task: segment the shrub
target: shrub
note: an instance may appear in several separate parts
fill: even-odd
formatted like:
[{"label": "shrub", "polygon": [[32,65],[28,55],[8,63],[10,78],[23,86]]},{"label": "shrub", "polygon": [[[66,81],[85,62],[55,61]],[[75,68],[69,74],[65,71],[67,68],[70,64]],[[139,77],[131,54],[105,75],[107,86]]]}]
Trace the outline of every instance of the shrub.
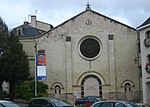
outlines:
[{"label": "shrub", "polygon": [[48,91],[47,93],[48,87],[48,85],[43,83],[43,82],[38,81],[37,84],[37,96],[35,96],[35,85],[34,81],[26,81],[22,82],[22,81],[18,83],[16,87],[16,98],[23,99],[24,100],[28,100],[34,97],[44,97],[48,96]]}]

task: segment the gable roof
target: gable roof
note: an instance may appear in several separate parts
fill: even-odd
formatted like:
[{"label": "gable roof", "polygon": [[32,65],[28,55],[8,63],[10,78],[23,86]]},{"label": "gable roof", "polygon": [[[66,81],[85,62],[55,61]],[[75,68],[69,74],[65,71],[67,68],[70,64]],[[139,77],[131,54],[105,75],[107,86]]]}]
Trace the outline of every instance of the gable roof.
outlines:
[{"label": "gable roof", "polygon": [[144,27],[145,26],[150,24],[150,16],[145,22],[138,27],[136,28],[140,28],[139,29]]},{"label": "gable roof", "polygon": [[79,16],[88,11],[90,11],[98,15],[113,21],[117,23],[132,29],[135,30],[137,29],[134,28],[129,26],[118,21],[104,15],[90,9],[88,9],[75,16],[66,21],[59,25],[54,28],[56,28],[62,25],[75,18]]},{"label": "gable roof", "polygon": [[[92,12],[98,15],[108,19],[115,22],[116,23],[120,24],[129,28],[136,31],[136,29],[132,27],[118,21],[104,15],[90,9],[86,9],[86,10],[82,12],[71,18],[67,20],[59,25],[44,33],[39,36],[40,37],[55,29],[63,25],[71,20],[72,20],[81,15],[88,11]],[[37,38],[38,38],[38,37],[37,36]]]}]

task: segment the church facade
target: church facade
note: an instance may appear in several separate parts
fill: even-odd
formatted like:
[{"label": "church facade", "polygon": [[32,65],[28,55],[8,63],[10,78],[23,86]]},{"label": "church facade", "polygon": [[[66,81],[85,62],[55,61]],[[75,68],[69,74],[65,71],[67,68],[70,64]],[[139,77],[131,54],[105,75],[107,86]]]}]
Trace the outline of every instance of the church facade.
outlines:
[{"label": "church facade", "polygon": [[46,80],[42,81],[49,85],[49,91],[50,96],[56,97],[64,99],[73,100],[74,97],[79,98],[85,96],[89,96],[93,95],[100,96],[105,99],[117,99],[133,101],[140,101],[140,82],[138,68],[134,61],[134,60],[137,55],[137,33],[136,29],[103,15],[94,11],[88,8],[82,12],[61,24],[57,26],[43,34],[35,38],[35,42],[37,51],[44,50],[46,57]]}]

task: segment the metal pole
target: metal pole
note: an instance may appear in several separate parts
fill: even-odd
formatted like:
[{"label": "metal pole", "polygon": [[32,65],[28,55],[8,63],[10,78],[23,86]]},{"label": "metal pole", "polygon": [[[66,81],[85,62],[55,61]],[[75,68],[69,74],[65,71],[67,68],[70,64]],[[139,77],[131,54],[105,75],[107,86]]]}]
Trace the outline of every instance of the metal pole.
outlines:
[{"label": "metal pole", "polygon": [[37,96],[37,43],[35,43],[35,96]]}]

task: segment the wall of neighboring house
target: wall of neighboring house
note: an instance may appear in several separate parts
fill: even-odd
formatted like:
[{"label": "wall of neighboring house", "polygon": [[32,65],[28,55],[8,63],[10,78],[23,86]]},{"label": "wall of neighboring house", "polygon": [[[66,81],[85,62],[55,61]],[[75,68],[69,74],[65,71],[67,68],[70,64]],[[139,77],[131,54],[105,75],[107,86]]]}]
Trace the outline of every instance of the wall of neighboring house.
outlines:
[{"label": "wall of neighboring house", "polygon": [[[147,71],[148,69],[146,71],[146,65],[149,64],[150,64],[150,58],[147,56],[150,55],[150,45],[150,40],[149,43],[147,42],[149,45],[149,46],[146,46],[145,44],[145,40],[149,38],[149,41],[150,39],[150,26],[147,27],[145,27],[141,29],[139,29],[140,37],[140,43],[141,53],[141,57],[142,73],[142,83],[143,87],[142,85],[143,91],[143,101],[145,104],[149,104],[150,106],[150,69],[149,67],[149,71]],[[148,66],[150,67],[150,65]],[[149,37],[148,36],[149,34]]]},{"label": "wall of neighboring house", "polygon": [[[27,53],[30,65],[31,76],[34,76],[35,68],[35,45],[36,41],[34,37],[29,38],[27,37],[22,37],[24,38],[20,38],[20,42],[23,44],[23,48]],[[43,33],[53,28],[54,27],[50,24],[43,22],[39,21],[38,22],[36,17],[37,16],[33,15],[31,17],[31,22],[28,24],[35,28],[41,32],[42,30]],[[39,36],[38,34],[37,36]]]},{"label": "wall of neighboring house", "polygon": [[30,38],[24,38],[20,39],[21,44],[23,44],[23,50],[25,50],[26,54],[27,52],[30,67],[30,73],[31,77],[34,77],[35,75],[35,50],[36,52],[35,48],[36,44],[35,46],[35,39],[34,38],[30,39],[32,38],[28,39]]}]

